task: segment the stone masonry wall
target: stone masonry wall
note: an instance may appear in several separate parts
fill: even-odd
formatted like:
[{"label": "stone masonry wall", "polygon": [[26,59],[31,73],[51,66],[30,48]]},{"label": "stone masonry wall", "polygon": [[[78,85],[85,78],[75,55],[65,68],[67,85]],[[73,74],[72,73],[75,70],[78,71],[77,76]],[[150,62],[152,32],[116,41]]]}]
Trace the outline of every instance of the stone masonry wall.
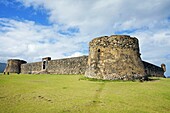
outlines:
[{"label": "stone masonry wall", "polygon": [[157,66],[147,62],[143,61],[144,67],[145,67],[145,71],[146,75],[147,75],[155,77],[164,77],[164,72],[163,68]]},{"label": "stone masonry wall", "polygon": [[63,59],[59,59],[47,61],[47,62],[44,70],[42,67],[42,62],[33,63],[23,64],[21,67],[21,71],[22,69],[21,73],[30,74],[49,73],[47,74],[84,74],[86,69],[87,64],[88,56],[80,56],[82,57],[67,58]]},{"label": "stone masonry wall", "polygon": [[31,74],[40,72],[42,69],[42,62],[35,62],[33,63],[22,64],[21,67],[21,73],[26,74]]},{"label": "stone masonry wall", "polygon": [[48,66],[47,70],[49,73],[62,74],[84,74],[86,69],[87,64],[88,56],[84,56],[80,57],[69,58],[57,60],[52,60],[48,62]]}]

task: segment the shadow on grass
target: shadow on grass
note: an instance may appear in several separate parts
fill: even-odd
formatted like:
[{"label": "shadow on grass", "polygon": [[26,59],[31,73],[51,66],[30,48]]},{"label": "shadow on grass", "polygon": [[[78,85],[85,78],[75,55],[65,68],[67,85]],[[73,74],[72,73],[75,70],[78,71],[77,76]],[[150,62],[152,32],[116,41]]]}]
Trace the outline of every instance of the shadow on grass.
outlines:
[{"label": "shadow on grass", "polygon": [[113,80],[104,80],[95,78],[81,77],[80,76],[79,80],[85,80],[89,81],[102,82],[145,82],[156,81],[160,80],[160,78],[152,77],[148,77],[147,79],[143,79],[129,80],[119,80],[121,79]]},{"label": "shadow on grass", "polygon": [[154,77],[150,77],[149,76],[148,81],[157,81],[161,79],[159,78],[155,78],[157,77],[152,78]]},{"label": "shadow on grass", "polygon": [[116,80],[104,80],[95,78],[81,77],[80,76],[79,80],[85,80],[89,81],[102,82],[130,82],[126,80],[127,81],[123,80],[118,80],[120,79]]}]

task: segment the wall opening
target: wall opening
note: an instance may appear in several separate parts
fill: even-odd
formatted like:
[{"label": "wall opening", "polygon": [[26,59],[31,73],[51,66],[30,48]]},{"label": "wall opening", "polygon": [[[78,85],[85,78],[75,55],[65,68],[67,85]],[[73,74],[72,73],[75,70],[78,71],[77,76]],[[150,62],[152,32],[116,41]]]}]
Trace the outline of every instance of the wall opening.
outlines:
[{"label": "wall opening", "polygon": [[51,57],[44,57],[46,58],[42,58],[42,70],[44,70],[48,68],[48,61],[52,60],[51,59]]},{"label": "wall opening", "polygon": [[96,51],[98,52],[97,54],[98,62],[100,59],[100,54],[101,50],[99,49]]},{"label": "wall opening", "polygon": [[99,54],[100,53],[100,49],[98,49]]},{"label": "wall opening", "polygon": [[46,61],[43,61],[43,66],[42,64],[43,69],[46,69]]}]

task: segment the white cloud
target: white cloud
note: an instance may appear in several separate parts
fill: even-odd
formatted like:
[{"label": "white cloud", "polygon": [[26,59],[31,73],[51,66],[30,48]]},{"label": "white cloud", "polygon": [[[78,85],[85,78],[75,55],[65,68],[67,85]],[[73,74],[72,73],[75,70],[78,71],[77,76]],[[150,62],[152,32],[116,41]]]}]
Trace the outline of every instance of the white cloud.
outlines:
[{"label": "white cloud", "polygon": [[76,52],[74,53],[69,56],[68,57],[68,58],[75,57],[83,56],[84,54],[80,52]]},{"label": "white cloud", "polygon": [[38,25],[35,23],[31,21],[20,21],[9,19],[1,18],[0,21],[0,28],[2,29],[0,32],[0,40],[1,38],[0,45],[0,60],[4,62],[4,60],[6,60],[10,58],[20,58],[28,61],[31,62],[39,60],[43,57],[47,56],[51,56],[53,58],[58,58],[65,57],[64,53],[71,53],[80,50],[81,44],[78,43],[82,40],[79,40],[75,41],[72,37],[61,35],[58,31],[59,29],[55,26],[46,26]]},{"label": "white cloud", "polygon": [[169,68],[170,62],[170,56],[169,58],[170,52],[169,50],[170,46],[170,30],[168,29],[158,29],[154,31],[143,31],[132,33],[131,35],[138,37],[139,40],[142,59],[155,64],[159,66],[163,63],[165,63],[167,66],[167,70],[166,75],[170,75],[170,66]]},{"label": "white cloud", "polygon": [[71,27],[69,26],[79,27],[80,29],[81,34],[85,35],[89,34],[93,36],[104,35],[110,35],[117,31],[125,30],[130,29],[138,29],[142,28],[146,26],[150,28],[155,27],[155,26],[159,27],[163,24],[161,22],[165,20],[170,14],[169,9],[170,11],[170,1],[168,0],[163,0],[165,1],[159,0],[145,0],[141,1],[135,0],[128,1],[124,0],[107,0],[107,2],[103,0],[65,0],[67,1],[59,0],[47,0],[44,1],[40,0],[22,0],[26,7],[33,6],[36,8],[43,7],[49,11],[49,20],[53,23],[58,23]]}]

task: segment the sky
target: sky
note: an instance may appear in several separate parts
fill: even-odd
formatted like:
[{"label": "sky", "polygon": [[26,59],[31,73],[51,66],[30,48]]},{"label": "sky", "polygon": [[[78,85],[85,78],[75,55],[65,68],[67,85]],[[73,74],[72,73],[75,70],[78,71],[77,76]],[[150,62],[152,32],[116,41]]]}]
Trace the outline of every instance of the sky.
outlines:
[{"label": "sky", "polygon": [[13,59],[16,58],[25,60],[28,62],[32,62],[41,61],[41,58],[49,56],[55,59],[85,55],[88,55],[89,49],[88,43],[94,38],[102,36],[119,35],[129,35],[133,37],[137,37],[139,41],[140,50],[142,59],[148,62],[155,64],[159,66],[163,63],[165,63],[167,68],[165,75],[170,75],[170,0],[0,0],[0,62],[5,62],[9,59]]}]

